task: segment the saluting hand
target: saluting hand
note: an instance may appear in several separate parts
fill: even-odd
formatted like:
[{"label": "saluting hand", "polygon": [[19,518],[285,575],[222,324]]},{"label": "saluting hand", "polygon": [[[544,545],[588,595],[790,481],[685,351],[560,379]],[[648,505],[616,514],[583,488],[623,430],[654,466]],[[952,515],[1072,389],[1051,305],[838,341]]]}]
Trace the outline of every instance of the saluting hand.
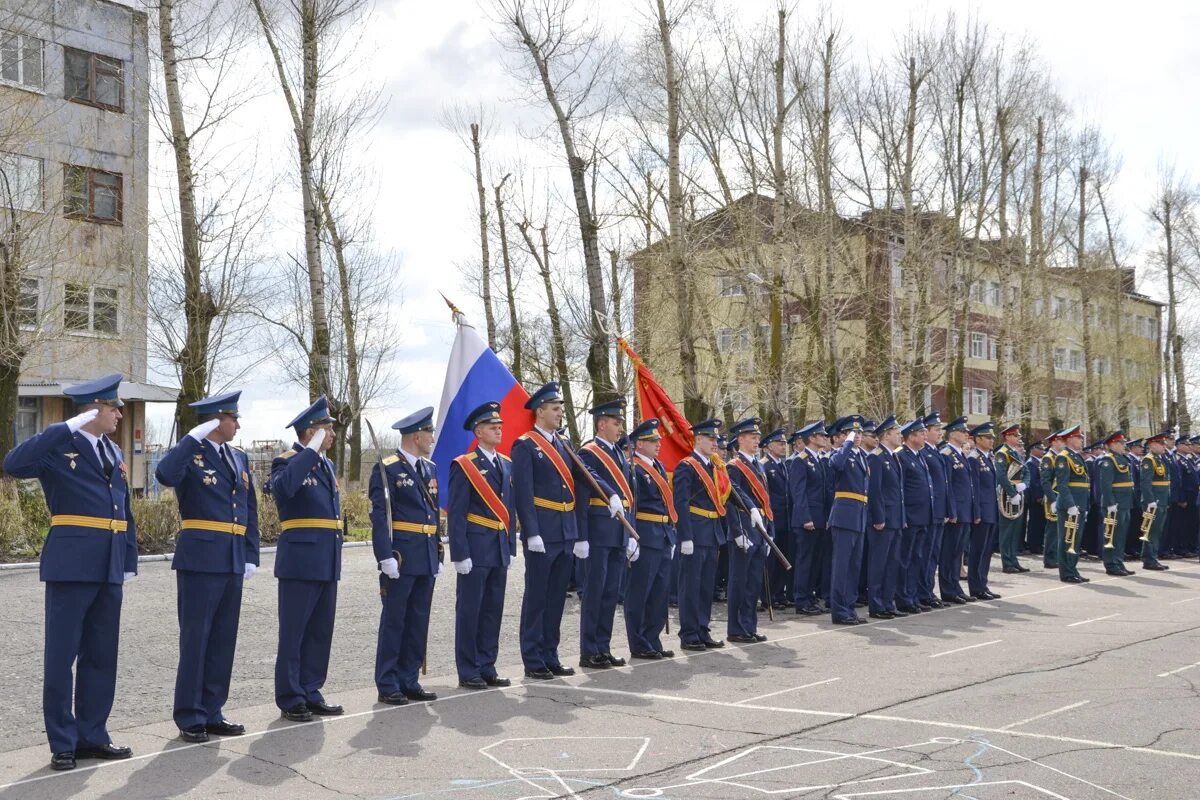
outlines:
[{"label": "saluting hand", "polygon": [[78,432],[82,427],[96,418],[99,413],[99,409],[93,408],[81,413],[67,420],[66,423],[69,429],[72,434]]},{"label": "saluting hand", "polygon": [[220,425],[220,419],[212,419],[196,426],[189,431],[187,435],[199,442],[203,441],[208,435]]}]

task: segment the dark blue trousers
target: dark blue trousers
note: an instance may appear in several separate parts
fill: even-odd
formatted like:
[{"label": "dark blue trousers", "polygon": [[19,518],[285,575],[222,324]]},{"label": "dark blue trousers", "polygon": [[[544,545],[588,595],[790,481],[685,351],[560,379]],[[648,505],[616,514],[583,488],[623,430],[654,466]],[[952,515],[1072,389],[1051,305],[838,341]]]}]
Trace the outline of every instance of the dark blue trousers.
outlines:
[{"label": "dark blue trousers", "polygon": [[43,712],[47,736],[52,753],[69,752],[89,746],[99,746],[112,743],[106,725],[114,700],[123,587],[119,584],[92,582],[69,582],[47,581],[45,585],[45,643],[43,669]]},{"label": "dark blue trousers", "polygon": [[699,643],[711,639],[710,626],[713,597],[715,590],[719,547],[696,546],[692,555],[681,555],[679,593],[679,636],[682,643]]},{"label": "dark blue trousers", "polygon": [[508,569],[502,566],[490,567],[475,566],[468,575],[458,575],[455,614],[455,657],[459,681],[493,678],[497,676],[495,665],[498,652],[498,643],[503,613]]},{"label": "dark blue trousers", "polygon": [[621,575],[625,568],[625,547],[591,546],[587,562],[585,592],[581,605],[580,616],[580,638],[581,656],[586,657],[611,653],[611,639],[617,602],[619,598]]},{"label": "dark blue trousers", "polygon": [[668,585],[673,561],[669,558],[669,549],[654,549],[642,547],[638,560],[633,563],[629,571],[623,610],[628,641],[631,652],[663,651],[660,637],[664,627],[668,611]]},{"label": "dark blue trousers", "polygon": [[870,541],[868,573],[868,596],[869,610],[873,612],[889,611],[894,608],[897,584],[899,551],[901,531],[893,529],[876,530],[872,527],[866,535]]},{"label": "dark blue trousers", "polygon": [[525,584],[521,610],[520,638],[523,663],[527,672],[562,666],[557,652],[560,639],[560,629],[567,587],[572,569],[571,542],[546,543],[546,553],[534,553],[525,548]]},{"label": "dark blue trousers", "polygon": [[988,580],[991,558],[996,542],[996,523],[980,523],[971,525],[971,540],[967,564],[968,570],[968,587],[971,595],[978,595],[988,590]]},{"label": "dark blue trousers", "polygon": [[863,557],[863,532],[836,527],[831,529],[832,552],[830,604],[832,618],[836,620],[855,618],[857,614],[855,608],[858,596],[858,585]]},{"label": "dark blue trousers", "polygon": [[939,589],[942,599],[964,595],[959,578],[966,541],[969,535],[970,524],[956,523],[945,523],[942,540],[938,568]]},{"label": "dark blue trousers", "polygon": [[918,600],[928,603],[936,598],[935,591],[935,579],[938,575],[945,526],[945,522],[936,522],[930,526],[929,541],[926,561],[924,564],[919,583]]},{"label": "dark blue trousers", "polygon": [[930,526],[911,526],[903,532],[900,549],[900,573],[897,592],[898,602],[906,607],[916,607],[922,598],[924,573],[928,565],[931,530]]},{"label": "dark blue trousers", "polygon": [[821,528],[819,548],[815,558],[818,570],[821,598],[828,606],[831,596],[832,564],[832,532],[827,528]]},{"label": "dark blue trousers", "polygon": [[765,542],[751,547],[745,551],[733,544],[729,543],[729,568],[727,610],[727,635],[752,635],[756,633],[758,619],[757,608],[762,591],[768,546]]},{"label": "dark blue trousers", "polygon": [[402,574],[395,580],[380,574],[382,608],[378,634],[375,673],[375,682],[380,695],[420,689],[420,668],[425,656],[430,610],[435,581],[434,575],[415,576]]},{"label": "dark blue trousers", "polygon": [[228,573],[210,573],[176,570],[177,612],[180,631],[180,653],[174,696],[174,721],[181,730],[218,722],[223,719],[222,709],[228,697],[238,630],[244,575]]},{"label": "dark blue trousers", "polygon": [[[770,582],[770,587],[774,597],[767,600],[792,605],[796,602],[793,584],[791,577],[777,558],[769,557],[769,553],[766,561]],[[794,550],[793,537],[801,534],[788,529],[779,530],[777,525],[776,543],[782,552],[788,554]]]},{"label": "dark blue trousers", "polygon": [[822,596],[820,580],[822,568],[822,539],[826,532],[819,528],[810,531],[801,528],[794,531],[795,544],[793,561],[795,605],[798,609],[815,607],[817,599]]},{"label": "dark blue trousers", "polygon": [[318,581],[278,579],[279,642],[275,668],[275,698],[277,706],[283,710],[309,702],[325,702],[320,690],[326,681],[336,611],[337,581]]}]

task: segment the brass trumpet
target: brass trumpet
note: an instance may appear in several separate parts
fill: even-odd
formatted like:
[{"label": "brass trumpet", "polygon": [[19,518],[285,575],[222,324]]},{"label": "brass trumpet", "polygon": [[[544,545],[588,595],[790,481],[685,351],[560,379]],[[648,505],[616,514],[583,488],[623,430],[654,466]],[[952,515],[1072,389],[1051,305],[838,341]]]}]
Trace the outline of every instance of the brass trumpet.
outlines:
[{"label": "brass trumpet", "polygon": [[1068,554],[1077,554],[1075,547],[1078,526],[1078,515],[1068,515],[1064,525],[1064,538],[1067,548],[1065,552]]},{"label": "brass trumpet", "polygon": [[1052,502],[1048,499],[1043,499],[1044,507],[1044,516],[1046,521],[1051,522],[1057,522],[1057,517]]},{"label": "brass trumpet", "polygon": [[1103,521],[1104,549],[1108,550],[1114,548],[1114,539],[1117,521],[1117,511],[1110,511],[1106,513]]},{"label": "brass trumpet", "polygon": [[1150,534],[1156,515],[1156,510],[1145,509],[1143,513],[1140,530],[1142,534],[1139,541],[1146,542],[1150,542]]}]

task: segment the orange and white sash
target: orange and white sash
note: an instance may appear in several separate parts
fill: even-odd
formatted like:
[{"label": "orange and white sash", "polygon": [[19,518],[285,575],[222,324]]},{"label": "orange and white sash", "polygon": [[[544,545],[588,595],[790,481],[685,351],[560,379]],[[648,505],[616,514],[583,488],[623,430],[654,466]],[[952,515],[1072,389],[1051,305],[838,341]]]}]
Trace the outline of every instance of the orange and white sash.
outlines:
[{"label": "orange and white sash", "polygon": [[472,452],[459,456],[455,460],[459,465],[477,493],[492,513],[504,526],[506,531],[511,531],[511,518],[508,510],[499,496],[475,463],[476,454]]},{"label": "orange and white sash", "polygon": [[609,473],[621,492],[627,508],[631,508],[633,504],[633,492],[623,472],[613,458],[601,447],[594,442],[589,442],[582,447],[597,458]]},{"label": "orange and white sash", "polygon": [[654,466],[648,466],[643,462],[639,460],[634,461],[635,468],[640,468],[651,478],[659,490],[666,508],[672,524],[678,524],[678,519],[673,500],[673,494],[671,489],[667,482]]},{"label": "orange and white sash", "polygon": [[773,514],[770,503],[769,494],[759,477],[740,457],[735,457],[732,462],[739,470],[746,479],[765,517],[773,522]]},{"label": "orange and white sash", "polygon": [[535,429],[531,429],[526,435],[551,462],[556,469],[571,495],[572,503],[575,499],[574,480],[570,470],[557,448],[539,432]]},{"label": "orange and white sash", "polygon": [[695,471],[699,477],[715,509],[719,516],[724,516],[726,512],[724,503],[719,494],[716,486],[712,478],[704,468],[704,466],[694,456],[690,456],[679,462],[689,464]]}]

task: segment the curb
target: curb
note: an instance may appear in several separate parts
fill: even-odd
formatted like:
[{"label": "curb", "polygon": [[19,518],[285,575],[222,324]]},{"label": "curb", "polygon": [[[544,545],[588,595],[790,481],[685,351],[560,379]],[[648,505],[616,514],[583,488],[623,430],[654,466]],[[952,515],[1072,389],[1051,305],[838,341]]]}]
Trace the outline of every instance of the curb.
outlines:
[{"label": "curb", "polygon": [[[0,563],[0,572],[30,569],[37,569],[40,565],[40,561],[29,561],[31,562]],[[173,553],[140,555],[137,563],[169,561],[173,558]],[[368,546],[370,542],[343,542],[343,549]],[[260,548],[260,555],[276,552],[277,548],[273,546]]]}]

